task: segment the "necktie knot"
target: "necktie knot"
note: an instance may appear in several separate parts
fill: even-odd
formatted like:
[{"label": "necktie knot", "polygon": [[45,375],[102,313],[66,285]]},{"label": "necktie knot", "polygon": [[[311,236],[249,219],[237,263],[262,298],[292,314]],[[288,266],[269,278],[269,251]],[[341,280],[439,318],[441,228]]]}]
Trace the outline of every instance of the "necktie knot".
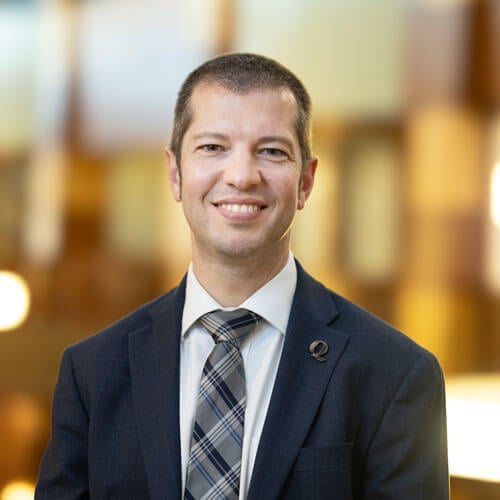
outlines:
[{"label": "necktie knot", "polygon": [[242,344],[244,340],[252,331],[261,317],[253,312],[243,308],[228,311],[220,310],[213,311],[204,315],[200,319],[201,324],[206,328],[213,338],[216,343],[225,342],[229,342],[238,347]]}]

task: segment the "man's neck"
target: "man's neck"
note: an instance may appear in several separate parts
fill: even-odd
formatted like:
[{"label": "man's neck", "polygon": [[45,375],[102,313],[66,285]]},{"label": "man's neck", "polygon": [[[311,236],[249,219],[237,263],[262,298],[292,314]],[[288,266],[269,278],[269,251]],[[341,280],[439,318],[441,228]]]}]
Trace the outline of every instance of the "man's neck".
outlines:
[{"label": "man's neck", "polygon": [[273,258],[269,255],[264,259],[253,258],[239,259],[215,259],[211,260],[201,259],[193,254],[193,270],[199,282],[216,301],[224,307],[237,307],[255,292],[268,282],[282,270],[288,259],[288,253]]}]

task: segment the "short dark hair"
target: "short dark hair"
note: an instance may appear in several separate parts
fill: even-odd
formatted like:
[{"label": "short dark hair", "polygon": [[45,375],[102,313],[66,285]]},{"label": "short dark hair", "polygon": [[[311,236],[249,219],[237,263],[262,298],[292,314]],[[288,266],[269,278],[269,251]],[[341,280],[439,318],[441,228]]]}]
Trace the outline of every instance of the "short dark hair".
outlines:
[{"label": "short dark hair", "polygon": [[170,147],[180,166],[182,141],[192,119],[192,111],[190,107],[191,97],[196,86],[203,82],[216,83],[231,91],[242,94],[259,89],[287,89],[291,91],[297,104],[297,113],[295,128],[300,148],[302,165],[311,157],[311,128],[310,124],[311,104],[309,94],[299,79],[288,69],[276,61],[260,55],[245,53],[231,53],[216,57],[207,61],[190,73],[182,85],[178,94],[175,108],[173,129]]}]

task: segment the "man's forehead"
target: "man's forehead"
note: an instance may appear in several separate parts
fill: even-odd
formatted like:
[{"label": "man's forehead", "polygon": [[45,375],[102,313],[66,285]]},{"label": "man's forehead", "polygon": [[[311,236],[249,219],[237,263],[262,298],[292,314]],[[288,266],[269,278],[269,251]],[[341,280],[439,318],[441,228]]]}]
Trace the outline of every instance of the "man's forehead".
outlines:
[{"label": "man's forehead", "polygon": [[[190,123],[185,133],[192,140],[202,138],[222,136],[226,139],[236,133],[247,133],[253,136],[266,137],[282,137],[288,143],[298,142],[296,135],[296,127],[297,109],[293,94],[286,88],[275,88],[271,87],[253,88],[247,91],[240,91],[231,89],[216,83],[204,83],[195,87],[190,105]],[[247,96],[249,101],[244,102]]]},{"label": "man's forehead", "polygon": [[211,96],[232,95],[241,97],[250,96],[262,96],[262,98],[268,98],[271,94],[278,97],[285,102],[287,101],[294,105],[297,109],[297,103],[293,92],[287,86],[263,86],[261,87],[253,86],[246,88],[233,88],[233,87],[217,81],[204,80],[198,83],[194,88],[192,93],[191,102],[197,98],[195,97],[203,96],[205,99]]}]

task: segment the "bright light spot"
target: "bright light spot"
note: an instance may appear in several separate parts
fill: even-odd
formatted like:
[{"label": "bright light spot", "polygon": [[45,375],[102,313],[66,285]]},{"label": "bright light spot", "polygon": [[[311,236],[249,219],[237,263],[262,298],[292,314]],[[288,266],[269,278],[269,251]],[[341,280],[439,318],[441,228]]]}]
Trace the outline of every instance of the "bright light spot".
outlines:
[{"label": "bright light spot", "polygon": [[15,481],[6,485],[1,492],[0,500],[33,500],[34,496],[34,491],[35,489],[33,484],[29,482],[25,481]]},{"label": "bright light spot", "polygon": [[492,171],[491,179],[490,194],[490,212],[493,223],[500,230],[500,161],[497,162]]},{"label": "bright light spot", "polygon": [[500,374],[480,376],[462,376],[447,380],[448,447],[450,474],[456,476],[500,483]]},{"label": "bright light spot", "polygon": [[21,277],[13,273],[5,271],[0,271],[0,331],[13,329],[19,326],[26,318],[29,310],[30,300],[30,294],[28,286]]}]

